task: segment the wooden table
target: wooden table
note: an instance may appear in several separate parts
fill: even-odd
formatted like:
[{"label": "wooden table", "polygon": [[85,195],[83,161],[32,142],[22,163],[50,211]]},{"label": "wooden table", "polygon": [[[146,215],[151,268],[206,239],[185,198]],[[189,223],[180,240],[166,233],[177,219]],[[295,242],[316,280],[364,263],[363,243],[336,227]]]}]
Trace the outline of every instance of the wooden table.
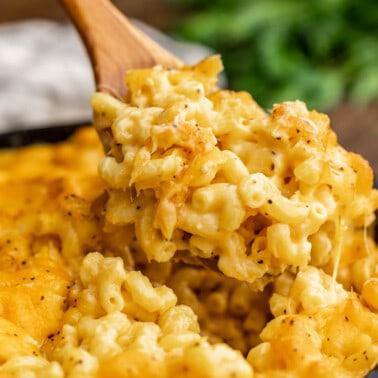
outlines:
[{"label": "wooden table", "polygon": [[365,107],[347,105],[343,104],[339,106],[330,113],[331,123],[331,127],[337,132],[339,143],[347,149],[360,154],[369,161],[377,177],[378,177],[378,100]]}]

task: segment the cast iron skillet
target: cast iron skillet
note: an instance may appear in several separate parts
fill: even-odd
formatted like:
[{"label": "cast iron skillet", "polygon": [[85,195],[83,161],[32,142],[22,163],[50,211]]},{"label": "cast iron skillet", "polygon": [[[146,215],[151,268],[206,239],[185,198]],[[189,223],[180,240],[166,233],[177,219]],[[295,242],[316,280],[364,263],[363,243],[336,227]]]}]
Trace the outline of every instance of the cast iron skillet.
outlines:
[{"label": "cast iron skillet", "polygon": [[64,140],[74,133],[74,131],[81,127],[91,124],[90,120],[88,123],[76,125],[54,126],[46,128],[31,129],[25,130],[13,131],[2,134],[0,134],[0,148],[14,148],[28,145],[32,144],[43,143],[56,143]]},{"label": "cast iron skillet", "polygon": [[[84,124],[56,126],[45,128],[31,129],[27,130],[13,131],[2,134],[0,134],[0,148],[15,148],[38,143],[55,143],[66,140],[70,136],[80,127],[91,125],[90,121]],[[365,378],[378,378],[378,365],[374,370],[369,373]],[[375,240],[378,244],[378,222],[375,223]],[[378,176],[375,179],[375,187],[378,188]],[[378,218],[378,211],[377,213],[377,220]]]}]

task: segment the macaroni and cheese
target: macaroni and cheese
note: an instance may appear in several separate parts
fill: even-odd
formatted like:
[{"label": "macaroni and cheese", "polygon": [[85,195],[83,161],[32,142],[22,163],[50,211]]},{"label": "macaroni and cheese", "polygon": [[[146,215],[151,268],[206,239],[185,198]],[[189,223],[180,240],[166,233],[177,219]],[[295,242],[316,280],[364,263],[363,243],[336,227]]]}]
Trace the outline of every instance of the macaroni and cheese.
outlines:
[{"label": "macaroni and cheese", "polygon": [[[339,145],[326,115],[307,110],[306,105],[298,101],[275,105],[271,114],[264,112],[247,93],[238,93],[216,89],[216,78],[222,67],[219,56],[213,56],[193,66],[170,71],[159,67],[128,72],[126,80],[130,92],[126,101],[120,101],[106,94],[98,93],[93,96],[92,103],[95,113],[95,125],[100,133],[112,136],[108,154],[100,163],[100,174],[107,186],[106,223],[132,229],[139,245],[149,260],[164,262],[188,252],[198,258],[215,260],[219,269],[226,275],[262,288],[287,269],[304,267],[310,264],[343,274],[338,277],[348,286],[356,285],[361,287],[361,269],[369,270],[361,261],[369,256],[369,240],[361,244],[361,235],[373,221],[378,202],[378,193],[372,189],[373,175],[368,163],[360,156],[346,151]],[[361,245],[360,256],[344,259],[339,256],[356,244]],[[375,260],[364,263],[374,267]]]},{"label": "macaroni and cheese", "polygon": [[0,152],[0,377],[160,377],[164,378],[281,377],[364,377],[378,363],[378,252],[371,227],[378,204],[378,193],[372,187],[373,175],[367,161],[339,146],[326,116],[308,109],[299,101],[276,104],[270,114],[260,108],[249,94],[220,90],[216,86],[217,75],[222,68],[220,57],[213,56],[195,65],[168,71],[160,67],[131,71],[127,75],[128,95],[123,101],[99,92],[92,97],[96,128],[83,128],[67,141],[54,145],[38,145]]}]

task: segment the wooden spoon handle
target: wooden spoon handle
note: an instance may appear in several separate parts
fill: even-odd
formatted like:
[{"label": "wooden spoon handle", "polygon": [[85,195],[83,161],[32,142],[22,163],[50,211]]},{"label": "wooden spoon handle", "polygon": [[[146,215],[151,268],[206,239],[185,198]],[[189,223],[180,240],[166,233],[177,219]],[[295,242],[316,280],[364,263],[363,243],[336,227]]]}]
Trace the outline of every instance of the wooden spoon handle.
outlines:
[{"label": "wooden spoon handle", "polygon": [[91,61],[94,72],[97,90],[108,93],[119,98],[123,98],[127,91],[124,79],[126,71],[133,68],[151,67],[158,64],[170,68],[179,66],[181,63],[179,59],[163,48],[131,24],[129,20],[108,0],[61,0],[73,21],[85,45]]}]

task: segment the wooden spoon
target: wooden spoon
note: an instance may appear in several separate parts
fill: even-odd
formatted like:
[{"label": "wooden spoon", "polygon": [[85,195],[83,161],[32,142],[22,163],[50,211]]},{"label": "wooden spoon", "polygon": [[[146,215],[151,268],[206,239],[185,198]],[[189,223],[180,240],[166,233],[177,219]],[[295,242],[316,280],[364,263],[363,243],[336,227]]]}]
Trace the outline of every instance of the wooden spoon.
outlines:
[{"label": "wooden spoon", "polygon": [[108,0],[60,0],[72,19],[85,45],[90,58],[94,73],[97,91],[106,92],[122,100],[127,91],[124,79],[127,69],[150,67],[156,65],[161,65],[167,68],[174,68],[183,64],[180,60],[155,42],[138,29]]}]

